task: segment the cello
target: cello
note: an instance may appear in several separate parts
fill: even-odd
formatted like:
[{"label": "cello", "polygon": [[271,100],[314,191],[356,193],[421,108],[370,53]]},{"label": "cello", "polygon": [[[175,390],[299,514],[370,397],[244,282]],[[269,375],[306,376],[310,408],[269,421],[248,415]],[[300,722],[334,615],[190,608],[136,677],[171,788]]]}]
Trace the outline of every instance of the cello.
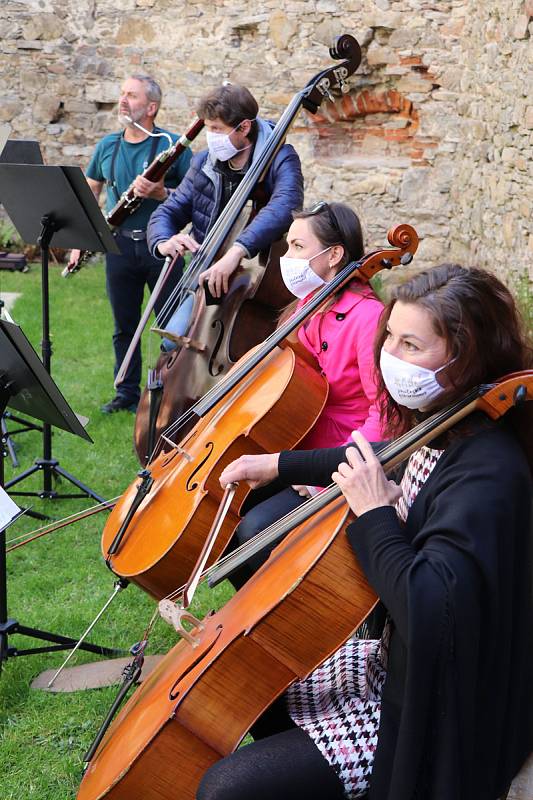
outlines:
[{"label": "cello", "polygon": [[260,206],[261,181],[283,143],[300,107],[315,113],[325,97],[333,98],[332,91],[348,91],[347,78],[354,73],[361,61],[361,50],[355,38],[349,35],[341,35],[330,49],[330,57],[340,62],[314,76],[303,89],[295,95],[283,113],[261,152],[254,159],[237,189],[193,257],[182,281],[157,319],[156,328],[163,329],[173,310],[180,304],[185,294],[194,292],[194,305],[187,336],[178,338],[181,348],[159,356],[155,371],[157,377],[142,394],[135,421],[134,444],[141,464],[146,465],[151,453],[151,445],[170,424],[217,383],[237,360],[274,330],[279,311],[293,299],[281,279],[278,260],[287,247],[284,241],[273,243],[269,253],[252,260],[245,260],[234,275],[227,293],[221,302],[207,302],[205,290],[197,288],[199,275],[213,264],[231,245],[245,225],[248,212],[246,205],[253,197]]},{"label": "cello", "polygon": [[[353,277],[355,270],[365,281],[384,268],[410,262],[418,244],[418,238],[412,226],[400,225],[390,231],[388,237],[392,247],[376,251],[345,267],[262,345],[247,356],[191,410],[185,421],[197,420],[196,425],[178,445],[160,453],[141,474],[141,482],[130,485],[112,512],[102,534],[102,553],[107,564],[116,575],[135,583],[157,600],[164,598],[178,585],[184,584],[197,561],[223,495],[217,477],[226,465],[244,453],[258,453],[295,447],[312,427],[326,400],[327,385],[317,368],[299,355],[299,347],[287,341],[287,336]],[[244,484],[237,489],[219,532],[208,563],[213,563],[226,548],[240,519],[239,512],[249,491]]]},{"label": "cello", "polygon": [[[262,712],[296,680],[304,678],[348,639],[376,602],[376,596],[367,583],[346,536],[341,535],[351,513],[337,486],[333,485],[261,534],[262,546],[291,531],[254,576],[220,611],[207,616],[197,629],[195,647],[180,640],[134,694],[86,758],[88,765],[78,793],[78,800],[174,800],[193,800],[203,773],[218,760],[233,751]],[[492,384],[478,386],[448,407],[437,412],[379,451],[378,458],[386,472],[404,460],[415,450],[428,443],[473,412],[481,411],[495,421],[518,403],[533,399],[533,370],[511,374]],[[243,556],[234,554],[212,572],[210,584],[222,580]],[[242,549],[249,552],[254,540]]]}]

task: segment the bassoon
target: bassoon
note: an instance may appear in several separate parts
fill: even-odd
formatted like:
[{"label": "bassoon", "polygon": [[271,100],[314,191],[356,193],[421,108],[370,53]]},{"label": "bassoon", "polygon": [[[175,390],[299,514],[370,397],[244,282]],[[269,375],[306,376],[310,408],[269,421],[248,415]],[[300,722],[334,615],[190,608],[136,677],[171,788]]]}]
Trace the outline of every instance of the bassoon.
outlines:
[{"label": "bassoon", "polygon": [[[203,119],[197,119],[187,132],[180,137],[172,146],[159,153],[140,176],[155,183],[161,179],[172,165],[189,146],[203,128],[205,123]],[[106,221],[111,228],[120,226],[130,215],[136,211],[143,201],[144,198],[135,195],[133,184],[123,193],[117,203],[106,216]],[[92,254],[90,251],[82,251],[76,265],[66,266],[61,275],[66,277],[78,271]]]}]

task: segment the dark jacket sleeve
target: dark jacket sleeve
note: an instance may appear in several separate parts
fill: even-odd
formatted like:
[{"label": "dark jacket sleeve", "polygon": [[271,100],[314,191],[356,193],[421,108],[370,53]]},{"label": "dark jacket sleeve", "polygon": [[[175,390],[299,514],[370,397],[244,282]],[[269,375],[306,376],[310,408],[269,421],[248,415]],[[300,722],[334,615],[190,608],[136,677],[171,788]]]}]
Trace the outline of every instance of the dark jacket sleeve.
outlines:
[{"label": "dark jacket sleeve", "polygon": [[151,216],[147,230],[147,239],[150,252],[155,256],[161,258],[156,249],[158,242],[165,241],[180,231],[191,221],[192,215],[194,187],[195,176],[203,163],[202,154],[198,154],[191,160],[191,165],[177,188],[164,203],[160,204]]},{"label": "dark jacket sleeve", "polygon": [[[348,527],[349,540],[369,580],[391,614],[402,637],[407,642],[409,634],[410,595],[415,585],[428,587],[440,583],[444,591],[452,584],[457,587],[454,575],[469,575],[468,590],[474,598],[480,589],[482,575],[492,581],[500,557],[498,549],[503,546],[502,533],[509,527],[512,531],[517,512],[523,513],[521,495],[528,492],[529,474],[519,451],[514,459],[490,446],[491,437],[470,437],[455,443],[442,455],[443,463],[438,463],[409,513],[406,528],[401,524],[393,507],[381,507],[363,514]],[[417,519],[417,511],[424,501],[426,505],[425,519]],[[509,463],[502,471],[503,458]]]},{"label": "dark jacket sleeve", "polygon": [[[305,450],[281,451],[278,466],[280,481],[286,485],[296,484],[314,486],[326,486],[332,483],[331,476],[337,469],[339,464],[346,460],[346,447],[355,447],[355,443],[351,443],[333,448],[320,448],[312,450]],[[375,452],[386,446],[387,442],[375,442],[371,444]]]},{"label": "dark jacket sleeve", "polygon": [[[529,707],[521,708],[531,686],[530,653],[531,622],[524,626],[523,617],[531,619],[531,559],[529,542],[531,479],[524,455],[516,440],[496,432],[472,436],[449,445],[414,501],[404,528],[391,507],[377,508],[359,517],[348,529],[349,540],[371,585],[376,590],[394,621],[387,678],[382,699],[382,717],[369,797],[402,800],[418,796],[432,800],[443,797],[497,797],[529,751]],[[509,748],[510,728],[521,732]],[[511,751],[512,766],[505,765],[501,755]],[[484,772],[481,787],[481,754]]]},{"label": "dark jacket sleeve", "polygon": [[303,204],[303,179],[300,160],[292,145],[284,145],[277,154],[271,167],[267,174],[266,183],[271,195],[267,203],[238,237],[236,243],[242,245],[250,257],[254,257],[258,253],[266,249],[286,232],[292,222],[292,211],[301,208]]},{"label": "dark jacket sleeve", "polygon": [[327,486],[332,483],[331,474],[336,471],[339,464],[346,460],[345,455],[346,450],[349,445],[344,445],[339,447],[308,450],[281,451],[279,459],[278,468],[280,481],[288,486],[294,484],[316,486]]}]

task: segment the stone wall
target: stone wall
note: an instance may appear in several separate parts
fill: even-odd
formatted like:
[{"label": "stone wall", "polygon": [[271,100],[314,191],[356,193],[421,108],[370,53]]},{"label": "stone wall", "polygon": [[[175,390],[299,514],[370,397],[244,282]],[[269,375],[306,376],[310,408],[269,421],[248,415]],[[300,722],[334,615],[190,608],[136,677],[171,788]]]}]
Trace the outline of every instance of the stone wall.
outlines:
[{"label": "stone wall", "polygon": [[530,203],[533,172],[533,0],[301,0],[264,0],[261,4],[235,0],[35,0],[4,0],[0,25],[2,64],[0,119],[13,125],[13,136],[39,138],[48,162],[86,164],[96,139],[115,127],[114,106],[120,82],[129,71],[151,72],[162,84],[165,96],[159,123],[183,131],[193,119],[195,102],[204,91],[226,78],[246,84],[258,98],[263,114],[276,121],[294,92],[322,67],[330,64],[327,47],[338,32],[354,33],[363,47],[363,63],[350,81],[350,94],[324,103],[316,117],[301,111],[290,135],[304,162],[307,205],[319,199],[340,199],[353,205],[364,220],[369,245],[381,243],[390,224],[411,222],[422,236],[420,254],[425,264],[452,259],[495,267],[511,282],[533,280],[533,222]]}]

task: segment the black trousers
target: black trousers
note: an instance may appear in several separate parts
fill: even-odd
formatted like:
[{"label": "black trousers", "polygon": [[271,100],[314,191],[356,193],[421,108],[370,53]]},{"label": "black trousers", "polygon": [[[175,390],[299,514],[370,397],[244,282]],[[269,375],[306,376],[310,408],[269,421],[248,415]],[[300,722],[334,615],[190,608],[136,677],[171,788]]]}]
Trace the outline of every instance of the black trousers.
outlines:
[{"label": "black trousers", "polygon": [[214,765],[204,774],[196,796],[198,800],[300,800],[342,800],[345,796],[342,784],[336,773],[307,734],[293,723],[286,710],[284,697],[275,702],[252,727],[253,743],[240,748]]},{"label": "black trousers", "polygon": [[[115,238],[122,255],[106,254],[106,271],[107,293],[111,304],[114,320],[114,328],[113,341],[115,358],[114,377],[118,372],[140,320],[145,284],[152,290],[155,285],[164,262],[153,257],[149,252],[146,240],[135,241],[115,232]],[[140,395],[141,371],[141,349],[139,344],[132,358],[124,380],[116,392],[130,403],[138,402]],[[160,311],[172,290],[181,278],[184,262],[177,261],[155,305],[156,315]]]},{"label": "black trousers", "polygon": [[[290,487],[285,487],[277,480],[267,486],[251,492],[246,502],[244,510],[245,514],[236,531],[230,545],[231,550],[250,541],[259,533],[302,504],[306,500]],[[241,588],[244,584],[259,568],[266,560],[278,542],[268,546],[252,557],[228,578],[236,589]]]}]

